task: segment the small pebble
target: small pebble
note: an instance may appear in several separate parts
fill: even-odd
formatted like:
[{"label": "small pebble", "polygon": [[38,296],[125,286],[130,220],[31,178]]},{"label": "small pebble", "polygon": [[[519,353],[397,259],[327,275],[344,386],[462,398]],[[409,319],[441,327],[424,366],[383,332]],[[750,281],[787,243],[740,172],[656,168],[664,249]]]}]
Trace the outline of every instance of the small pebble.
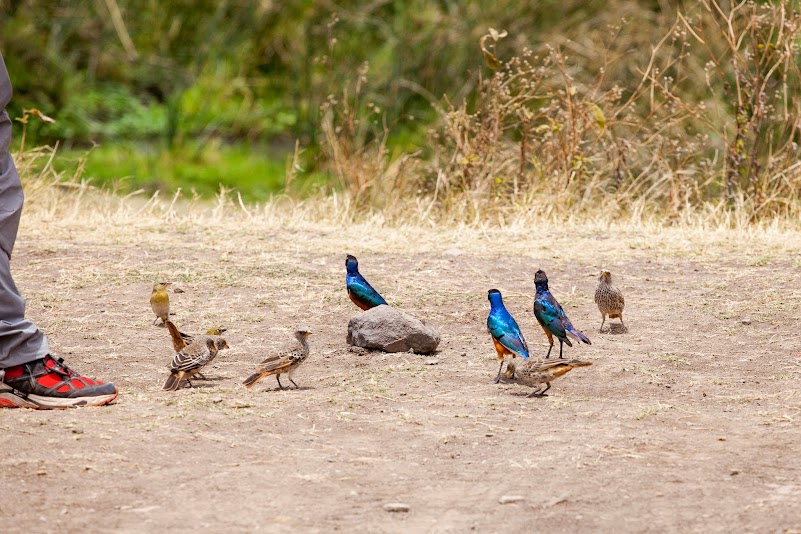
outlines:
[{"label": "small pebble", "polygon": [[383,507],[385,511],[392,512],[410,512],[410,506],[403,503],[395,503],[386,503]]},{"label": "small pebble", "polygon": [[743,319],[741,322],[742,325],[751,325],[752,321],[749,319]]},{"label": "small pebble", "polygon": [[424,361],[424,364],[427,365],[438,365],[439,362],[438,359],[432,358],[433,359],[428,359]]},{"label": "small pebble", "polygon": [[502,496],[498,499],[499,504],[509,504],[524,501],[526,497],[520,496]]}]

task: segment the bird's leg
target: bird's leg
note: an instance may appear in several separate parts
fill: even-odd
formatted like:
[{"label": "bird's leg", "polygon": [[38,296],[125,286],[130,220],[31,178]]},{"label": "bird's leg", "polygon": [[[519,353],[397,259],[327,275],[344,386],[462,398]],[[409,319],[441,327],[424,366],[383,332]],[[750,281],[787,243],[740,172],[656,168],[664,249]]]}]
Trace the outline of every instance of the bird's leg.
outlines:
[{"label": "bird's leg", "polygon": [[627,327],[626,329],[624,322],[623,321],[622,311],[620,314],[621,325],[623,326],[623,330],[626,331],[627,331]]},{"label": "bird's leg", "polygon": [[500,381],[501,373],[503,366],[504,361],[505,360],[501,359],[499,370],[496,378],[494,382],[494,383],[498,384]]},{"label": "bird's leg", "polygon": [[537,395],[539,391],[540,390],[536,389],[525,397],[530,398],[537,396]]},{"label": "bird's leg", "polygon": [[563,342],[560,338],[560,353],[559,358],[562,359],[563,359],[563,353],[562,355],[563,346]]},{"label": "bird's leg", "polygon": [[186,379],[186,381],[189,387],[192,388],[193,388],[193,386],[190,379]]},{"label": "bird's leg", "polygon": [[538,393],[538,396],[543,397],[541,396],[545,396],[545,392],[550,389],[551,385],[550,382],[546,382],[547,387]]},{"label": "bird's leg", "polygon": [[606,316],[606,314],[602,314],[602,321],[601,325],[599,329],[599,333],[602,333],[603,331],[603,327],[605,322]]},{"label": "bird's leg", "polygon": [[545,359],[548,359],[550,355],[551,351],[553,347],[553,342],[551,341],[548,352],[547,353]]},{"label": "bird's leg", "polygon": [[294,381],[292,378],[289,378],[290,382],[295,386],[295,389],[299,389],[299,387]]},{"label": "bird's leg", "polygon": [[280,374],[277,374],[276,376],[278,384],[280,389],[283,390],[285,389],[283,385],[281,384],[280,379]]},{"label": "bird's leg", "polygon": [[202,373],[199,372],[195,374],[195,376],[204,380],[208,380],[207,379]]}]

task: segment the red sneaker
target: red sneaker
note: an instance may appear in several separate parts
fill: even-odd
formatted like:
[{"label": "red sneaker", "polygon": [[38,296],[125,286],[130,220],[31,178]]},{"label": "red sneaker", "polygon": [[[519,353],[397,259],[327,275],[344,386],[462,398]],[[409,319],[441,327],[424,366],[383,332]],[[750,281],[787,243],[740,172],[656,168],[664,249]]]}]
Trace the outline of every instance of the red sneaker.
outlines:
[{"label": "red sneaker", "polygon": [[61,358],[56,359],[48,355],[43,358],[35,361],[0,370],[0,408],[11,408],[20,407],[36,409],[54,409],[85,406],[99,406],[109,403],[117,397],[119,391],[113,384],[87,378],[79,375],[67,367]]}]

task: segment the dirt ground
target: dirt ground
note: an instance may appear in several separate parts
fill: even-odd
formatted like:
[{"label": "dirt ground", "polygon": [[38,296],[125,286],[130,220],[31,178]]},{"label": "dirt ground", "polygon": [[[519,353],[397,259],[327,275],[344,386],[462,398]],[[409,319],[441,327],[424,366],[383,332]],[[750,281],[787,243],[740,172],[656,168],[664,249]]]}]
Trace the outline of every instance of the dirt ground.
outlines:
[{"label": "dirt ground", "polygon": [[[801,236],[793,233],[671,230],[628,227],[553,226],[474,229],[396,228],[228,219],[203,223],[65,222],[43,216],[26,216],[12,263],[31,316],[48,334],[52,348],[82,373],[115,382],[121,391],[116,403],[103,408],[51,411],[5,410],[1,412],[0,516],[3,532],[252,532],[530,532],[534,531],[717,532],[801,532],[801,392],[801,344],[797,336],[801,311]],[[497,359],[486,329],[487,289],[499,288],[535,354],[545,354],[546,340],[531,314],[534,271],[547,271],[553,292],[593,345],[567,348],[567,355],[594,362],[556,381],[546,398],[526,398],[526,387],[493,384]],[[348,320],[359,312],[344,291],[344,255],[349,252],[360,258],[361,271],[389,302],[440,329],[443,343],[435,356],[354,351],[344,343]],[[153,326],[148,300],[152,283],[166,278],[185,291],[171,294],[175,323],[190,333],[223,324],[231,349],[221,353],[193,390],[161,391],[172,351],[166,329]],[[250,391],[240,385],[255,363],[286,342],[297,325],[312,326],[312,353],[297,379],[302,389],[279,392],[272,377]],[[598,334],[600,318],[592,299],[598,269],[609,268],[626,297],[628,334]],[[385,503],[408,504],[409,512],[387,512]],[[503,505],[503,497],[522,498]]]}]

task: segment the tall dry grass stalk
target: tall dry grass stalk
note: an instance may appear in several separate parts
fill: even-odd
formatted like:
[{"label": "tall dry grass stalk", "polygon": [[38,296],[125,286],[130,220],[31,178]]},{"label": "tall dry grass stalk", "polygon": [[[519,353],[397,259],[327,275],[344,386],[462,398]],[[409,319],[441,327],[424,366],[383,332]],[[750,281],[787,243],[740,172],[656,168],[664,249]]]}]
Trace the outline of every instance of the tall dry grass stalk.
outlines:
[{"label": "tall dry grass stalk", "polygon": [[[444,98],[439,123],[430,136],[431,157],[423,160],[416,154],[389,155],[381,131],[368,135],[369,114],[360,114],[356,97],[331,100],[324,112],[325,147],[333,168],[358,207],[376,210],[395,210],[398,199],[414,194],[427,217],[441,222],[494,220],[500,222],[521,218],[569,219],[573,217],[639,219],[656,217],[675,222],[706,218],[727,225],[778,219],[795,223],[801,213],[801,165],[798,161],[801,112],[801,57],[798,43],[801,30],[801,8],[794,2],[722,4],[715,0],[704,0],[677,12],[667,32],[649,43],[639,40],[634,21],[609,26],[587,43],[547,44],[537,49],[523,48],[508,60],[496,54],[496,46],[509,36],[493,29],[479,43],[487,65],[471,97],[457,103]],[[360,72],[356,87],[367,84],[367,67]]]}]

